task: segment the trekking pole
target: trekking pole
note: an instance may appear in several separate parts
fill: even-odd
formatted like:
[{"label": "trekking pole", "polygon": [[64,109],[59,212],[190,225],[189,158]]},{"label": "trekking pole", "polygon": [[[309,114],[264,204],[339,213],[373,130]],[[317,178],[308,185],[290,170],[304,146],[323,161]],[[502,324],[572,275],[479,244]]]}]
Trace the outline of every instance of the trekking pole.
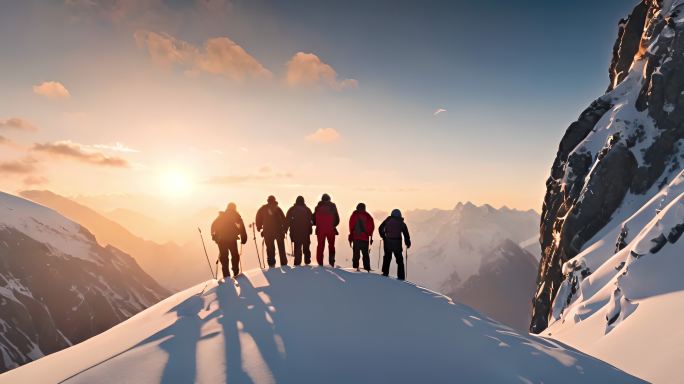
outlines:
[{"label": "trekking pole", "polygon": [[240,247],[239,256],[238,254],[239,259],[240,273],[243,273],[242,263],[242,259],[243,245],[241,241],[240,243]]},{"label": "trekking pole", "polygon": [[206,259],[208,263],[209,269],[210,267],[210,272],[213,279],[215,279],[214,275],[214,271],[212,269],[211,265],[206,248],[203,238],[203,236],[200,228],[198,226],[199,235],[200,233],[201,240],[203,247]]},{"label": "trekking pole", "polygon": [[264,267],[262,265],[261,259],[259,253],[258,246],[256,238],[256,234],[255,223],[253,223],[249,225],[252,228],[253,232],[253,238],[255,246],[255,250],[257,255],[258,260],[260,269],[262,269],[263,271]]},{"label": "trekking pole", "polygon": [[[266,239],[262,238],[262,254],[264,254],[265,255],[264,257],[266,258],[265,249],[264,251],[265,244],[265,240]],[[265,265],[261,268],[264,269],[265,269]]]},{"label": "trekking pole", "polygon": [[405,273],[405,277],[409,276],[408,275],[408,269],[409,253],[409,249],[407,246],[406,253],[406,258]]},{"label": "trekking pole", "polygon": [[379,244],[378,253],[378,270],[380,270],[380,268],[381,252],[382,248],[383,240],[381,239]]}]

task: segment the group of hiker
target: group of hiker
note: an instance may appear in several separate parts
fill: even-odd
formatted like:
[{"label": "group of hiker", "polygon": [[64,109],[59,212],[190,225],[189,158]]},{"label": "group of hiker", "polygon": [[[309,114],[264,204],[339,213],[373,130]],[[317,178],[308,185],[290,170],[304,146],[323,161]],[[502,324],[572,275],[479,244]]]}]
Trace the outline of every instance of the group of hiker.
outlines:
[{"label": "group of hiker", "polygon": [[[324,266],[324,254],[326,242],[328,246],[328,265],[335,267],[335,240],[339,233],[337,228],[340,223],[340,218],[337,208],[327,193],[323,195],[313,211],[307,206],[303,197],[298,195],[294,204],[285,215],[274,196],[269,196],[266,203],[257,212],[254,223],[255,230],[261,233],[266,249],[266,261],[270,269],[276,267],[276,247],[281,267],[288,264],[285,242],[285,238],[288,231],[293,246],[294,266],[311,264],[312,260],[310,246],[314,227],[317,240],[316,261],[319,266]],[[244,245],[248,240],[247,230],[235,204],[229,203],[226,210],[221,212],[211,225],[212,239],[218,244],[220,261],[224,278],[229,278],[229,258],[233,276],[240,275],[240,253],[238,249],[238,240]],[[388,217],[377,228],[384,245],[384,254],[382,266],[382,274],[388,277],[392,256],[396,259],[398,280],[405,280],[405,269],[403,257],[403,245],[410,249],[411,243],[409,232],[399,209],[394,209]],[[374,219],[367,211],[364,203],[359,203],[349,219],[349,230],[348,241],[353,250],[352,265],[358,272],[360,260],[364,270],[370,272],[370,246],[373,242],[375,227]]]}]

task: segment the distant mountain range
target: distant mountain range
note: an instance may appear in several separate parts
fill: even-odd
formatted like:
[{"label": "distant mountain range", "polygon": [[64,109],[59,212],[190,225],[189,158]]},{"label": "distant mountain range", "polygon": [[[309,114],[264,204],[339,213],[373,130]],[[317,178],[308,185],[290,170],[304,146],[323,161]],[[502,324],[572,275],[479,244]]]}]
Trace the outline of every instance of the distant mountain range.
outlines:
[{"label": "distant mountain range", "polygon": [[[497,209],[487,204],[480,206],[467,202],[458,204],[451,210],[414,210],[405,212],[405,219],[411,233],[413,245],[409,252],[408,279],[412,281],[466,303],[481,312],[518,329],[526,329],[529,323],[531,306],[530,298],[534,291],[535,277],[537,273],[537,260],[532,254],[521,247],[519,243],[533,250],[538,249],[538,242],[530,241],[538,232],[540,216],[532,210],[522,211],[504,207]],[[375,218],[384,219],[385,213],[374,213]]]}]

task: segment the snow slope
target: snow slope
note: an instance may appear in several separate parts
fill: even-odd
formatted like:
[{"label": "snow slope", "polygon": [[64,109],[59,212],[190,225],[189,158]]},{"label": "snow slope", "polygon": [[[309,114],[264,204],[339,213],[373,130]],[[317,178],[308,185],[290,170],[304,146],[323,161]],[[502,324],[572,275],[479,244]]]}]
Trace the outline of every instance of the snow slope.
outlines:
[{"label": "snow slope", "polygon": [[0,383],[192,383],[252,382],[257,383],[297,383],[464,382],[509,383],[551,382],[558,383],[597,382],[628,383],[641,381],[598,360],[538,336],[522,335],[438,294],[411,284],[371,274],[316,267],[285,268],[264,271],[254,270],[241,277],[237,288],[230,282],[218,286],[211,282],[180,292],[106,332],[85,342],[0,376]]},{"label": "snow slope", "polygon": [[[680,240],[684,229],[684,171],[621,225],[620,240],[627,245],[616,253],[608,252],[602,244],[615,245],[615,231],[611,231],[603,238],[564,265],[566,279],[561,286],[553,310],[553,321],[545,333],[622,367],[647,379],[660,382],[678,382],[684,373],[680,360],[684,354],[684,330],[680,326],[684,313],[684,280],[680,277],[684,266],[684,241]],[[651,351],[644,355],[643,350]]]}]

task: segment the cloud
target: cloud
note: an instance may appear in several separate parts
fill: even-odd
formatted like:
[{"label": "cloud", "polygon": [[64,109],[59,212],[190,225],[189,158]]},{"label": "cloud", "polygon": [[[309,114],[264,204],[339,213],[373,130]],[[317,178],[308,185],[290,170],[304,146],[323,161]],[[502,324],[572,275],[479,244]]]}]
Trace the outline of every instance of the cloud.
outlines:
[{"label": "cloud", "polygon": [[106,150],[110,151],[126,153],[139,153],[140,151],[129,147],[124,144],[120,142],[117,142],[109,144],[96,144],[88,147],[96,149]]},{"label": "cloud", "polygon": [[447,110],[442,108],[440,108],[436,110],[433,114],[433,116],[436,116],[442,113],[447,112]]},{"label": "cloud", "polygon": [[265,173],[260,170],[259,174],[233,175],[221,176],[215,177],[205,181],[206,184],[217,185],[231,185],[242,184],[252,182],[268,180],[275,179],[288,179],[293,177],[292,173],[287,172],[285,173]]},{"label": "cloud", "polygon": [[332,128],[320,128],[310,135],[306,136],[306,140],[314,142],[327,143],[335,142],[341,140],[341,135],[336,129]]},{"label": "cloud", "polygon": [[49,182],[49,179],[45,177],[41,176],[35,176],[31,175],[33,176],[27,176],[27,177],[23,179],[23,184],[27,186],[32,186],[45,184]]},{"label": "cloud", "polygon": [[135,31],[134,37],[139,48],[145,48],[154,62],[160,66],[169,67],[179,65],[186,69],[186,74],[193,74],[206,73],[224,76],[236,81],[242,81],[248,78],[259,79],[268,79],[272,78],[272,73],[240,46],[227,37],[219,37],[208,39],[202,48],[195,46],[190,43],[177,39],[172,36],[143,30]]},{"label": "cloud", "polygon": [[130,166],[128,162],[124,159],[119,157],[107,156],[102,153],[88,150],[86,146],[69,141],[58,141],[58,142],[39,144],[35,144],[32,149],[35,151],[45,153],[52,156],[68,158],[90,164],[103,166],[118,167],[124,168]]},{"label": "cloud", "polygon": [[54,81],[48,81],[42,83],[38,85],[33,85],[33,92],[39,95],[52,99],[65,99],[70,97],[70,93],[67,89],[62,83]]},{"label": "cloud", "polygon": [[13,174],[28,174],[33,173],[36,169],[36,165],[37,161],[31,157],[26,157],[20,160],[8,161],[0,162],[0,173]]},{"label": "cloud", "polygon": [[336,71],[329,65],[321,61],[317,55],[311,53],[297,52],[290,60],[287,64],[287,71],[285,81],[289,86],[317,87],[322,86],[326,86],[336,90],[354,89],[358,87],[358,80],[352,79],[338,80]]},{"label": "cloud", "polygon": [[0,121],[0,129],[6,129],[19,130],[24,131],[33,132],[37,131],[37,127],[30,123],[24,119],[15,117],[5,119]]}]

